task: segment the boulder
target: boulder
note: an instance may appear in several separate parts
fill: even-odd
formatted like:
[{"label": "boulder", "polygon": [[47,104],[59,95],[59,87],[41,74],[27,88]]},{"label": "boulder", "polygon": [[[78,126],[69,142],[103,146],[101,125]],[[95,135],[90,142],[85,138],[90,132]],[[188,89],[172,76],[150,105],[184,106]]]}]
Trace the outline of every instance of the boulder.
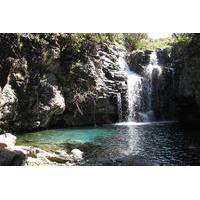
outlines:
[{"label": "boulder", "polygon": [[47,159],[53,162],[60,163],[66,163],[68,161],[72,161],[72,159],[68,154],[64,155],[52,154],[48,154],[46,157]]},{"label": "boulder", "polygon": [[71,152],[75,161],[81,161],[83,158],[83,152],[81,150],[77,149],[73,149]]},{"label": "boulder", "polygon": [[0,151],[0,166],[20,166],[25,164],[26,158],[25,154],[21,151],[14,151],[10,149],[4,149]]},{"label": "boulder", "polygon": [[16,136],[15,136],[10,133],[6,133],[1,135],[0,136],[0,146],[1,148],[5,147],[3,148],[7,147],[11,148],[15,146],[16,140]]},{"label": "boulder", "polygon": [[0,151],[6,148],[7,148],[7,144],[4,143],[0,143]]}]

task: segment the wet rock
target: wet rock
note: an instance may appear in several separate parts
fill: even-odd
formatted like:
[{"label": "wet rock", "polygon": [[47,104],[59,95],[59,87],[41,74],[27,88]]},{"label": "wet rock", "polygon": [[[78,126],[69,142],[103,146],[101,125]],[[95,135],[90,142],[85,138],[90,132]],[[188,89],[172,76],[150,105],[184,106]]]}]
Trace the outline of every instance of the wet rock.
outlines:
[{"label": "wet rock", "polygon": [[171,53],[171,49],[169,48],[165,48],[163,49],[158,49],[157,52],[158,61],[160,65],[166,67],[170,67],[172,63]]},{"label": "wet rock", "polygon": [[134,72],[139,74],[142,75],[144,70],[144,66],[147,66],[148,65],[150,60],[150,56],[149,55],[152,51],[148,50],[150,51],[134,51],[127,55],[126,58],[127,62],[130,67],[133,72],[134,70]]}]

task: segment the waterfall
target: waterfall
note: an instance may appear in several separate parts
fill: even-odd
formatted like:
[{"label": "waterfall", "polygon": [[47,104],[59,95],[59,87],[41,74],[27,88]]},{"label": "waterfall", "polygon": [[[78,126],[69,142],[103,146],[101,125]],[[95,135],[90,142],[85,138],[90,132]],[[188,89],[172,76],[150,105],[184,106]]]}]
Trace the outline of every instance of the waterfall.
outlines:
[{"label": "waterfall", "polygon": [[128,110],[127,122],[128,121],[135,121],[137,117],[137,113],[136,111],[140,109],[142,85],[142,77],[131,71],[125,60],[121,57],[120,57],[118,61],[121,68],[126,73],[127,77],[127,88],[128,86],[127,92]]},{"label": "waterfall", "polygon": [[145,72],[147,79],[147,93],[148,99],[147,112],[143,114],[145,121],[150,121],[154,120],[153,102],[153,86],[154,88],[153,81],[154,75],[156,72],[158,79],[161,76],[162,72],[162,68],[158,63],[157,55],[155,51],[153,51],[150,55],[150,60],[149,64],[146,68]]},{"label": "waterfall", "polygon": [[118,114],[118,121],[121,122],[122,120],[122,106],[121,93],[117,93],[117,100]]},{"label": "waterfall", "polygon": [[127,82],[128,86],[128,106],[129,110],[128,117],[128,121],[135,121],[137,118],[137,113],[136,111],[140,109],[141,98],[140,93],[140,92],[142,89],[141,77],[133,73],[134,74],[130,74],[129,73]]},{"label": "waterfall", "polygon": [[[156,120],[160,114],[161,103],[163,103],[162,99],[161,99],[159,91],[162,85],[162,81],[161,77],[163,74],[164,67],[163,69],[158,63],[158,60],[156,51],[152,51],[149,55],[149,64],[146,66],[142,66],[144,70],[143,71],[143,77],[130,70],[130,68],[122,56],[118,60],[118,61],[122,71],[126,74],[127,78],[127,105],[128,103],[127,120],[129,122],[148,122]],[[118,114],[120,120],[122,115],[121,106],[122,102],[120,93],[117,95],[118,101]],[[174,71],[171,71],[172,80],[174,75]],[[134,70],[134,65],[133,68]],[[162,115],[161,118],[162,120]]]}]

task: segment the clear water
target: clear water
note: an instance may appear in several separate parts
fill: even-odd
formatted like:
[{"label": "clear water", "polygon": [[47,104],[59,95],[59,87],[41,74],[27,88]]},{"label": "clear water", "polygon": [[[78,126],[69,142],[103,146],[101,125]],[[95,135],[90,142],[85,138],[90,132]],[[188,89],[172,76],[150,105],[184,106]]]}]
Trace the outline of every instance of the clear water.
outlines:
[{"label": "clear water", "polygon": [[65,148],[79,148],[85,152],[85,156],[89,159],[104,158],[115,158],[130,155],[138,156],[144,160],[150,162],[155,165],[200,165],[200,138],[199,131],[187,130],[183,129],[176,123],[132,123],[120,123],[113,125],[107,125],[97,128],[75,128],[69,129],[49,130],[19,135],[17,143],[22,145],[32,145],[42,147],[46,145],[56,145]]}]

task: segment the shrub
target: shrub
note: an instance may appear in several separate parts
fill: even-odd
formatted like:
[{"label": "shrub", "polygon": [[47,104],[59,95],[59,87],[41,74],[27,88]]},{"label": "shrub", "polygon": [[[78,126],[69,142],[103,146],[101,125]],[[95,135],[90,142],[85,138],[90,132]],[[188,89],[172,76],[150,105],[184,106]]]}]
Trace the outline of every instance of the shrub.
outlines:
[{"label": "shrub", "polygon": [[123,37],[122,38],[125,46],[128,50],[133,51],[131,50],[141,49],[141,47],[143,47],[145,39],[149,38],[148,37],[148,34],[144,33],[123,33]]}]

